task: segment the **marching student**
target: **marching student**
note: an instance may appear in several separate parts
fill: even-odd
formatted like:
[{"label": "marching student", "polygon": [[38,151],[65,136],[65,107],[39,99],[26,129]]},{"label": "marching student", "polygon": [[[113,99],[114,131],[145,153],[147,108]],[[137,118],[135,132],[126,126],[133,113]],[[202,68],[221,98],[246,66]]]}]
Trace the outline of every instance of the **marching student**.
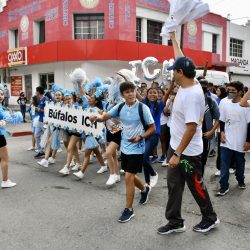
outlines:
[{"label": "marching student", "polygon": [[[145,151],[145,139],[155,132],[155,127],[153,118],[148,107],[144,104],[140,104],[136,99],[136,87],[134,83],[125,81],[120,86],[120,90],[121,96],[125,99],[125,103],[121,109],[120,104],[118,104],[109,111],[99,116],[93,116],[89,119],[92,121],[102,122],[115,117],[119,118],[123,124],[123,128],[121,144],[121,164],[125,172],[126,192],[126,206],[118,221],[122,223],[129,221],[134,216],[133,207],[133,203],[136,186],[141,192],[140,204],[146,204],[148,200],[148,196],[150,192],[151,187],[144,184],[136,174],[142,172],[143,160],[143,155]],[[145,132],[139,112],[139,105],[141,105],[143,115],[143,119],[146,125],[148,125],[148,129]]]},{"label": "marching student", "polygon": [[205,101],[204,94],[200,85],[195,79],[196,72],[194,63],[191,59],[184,56],[176,39],[175,32],[170,33],[176,60],[174,64],[167,69],[173,70],[174,80],[180,87],[175,98],[173,106],[170,130],[171,136],[167,159],[168,159],[167,175],[168,191],[168,199],[165,216],[169,223],[157,229],[159,234],[169,234],[175,232],[184,232],[186,228],[184,224],[184,220],[181,215],[182,197],[186,181],[192,194],[200,209],[202,216],[201,222],[194,226],[193,230],[199,232],[208,232],[220,223],[219,219],[213,209],[202,175],[202,160],[201,156],[203,151],[202,134],[202,124],[205,108]]},{"label": "marching student", "polygon": [[21,123],[23,120],[23,116],[19,113],[13,116],[6,113],[3,109],[2,104],[4,100],[4,87],[1,83],[0,86],[0,159],[2,174],[2,178],[1,187],[4,188],[10,188],[16,186],[16,183],[12,182],[8,177],[8,165],[9,161],[8,154],[7,143],[5,138],[6,132],[5,128],[4,128],[6,124],[6,121],[14,124]]}]

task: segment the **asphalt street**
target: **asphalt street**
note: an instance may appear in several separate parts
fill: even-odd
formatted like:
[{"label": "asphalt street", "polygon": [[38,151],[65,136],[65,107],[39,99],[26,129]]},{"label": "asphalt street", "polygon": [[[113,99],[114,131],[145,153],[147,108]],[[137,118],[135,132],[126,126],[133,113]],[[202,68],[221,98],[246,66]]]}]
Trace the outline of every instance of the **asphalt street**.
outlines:
[{"label": "asphalt street", "polygon": [[159,182],[152,191],[147,205],[138,205],[139,195],[137,190],[134,205],[135,216],[129,223],[121,224],[116,221],[124,208],[125,194],[124,176],[120,183],[111,188],[106,188],[105,183],[108,177],[108,173],[97,175],[96,172],[99,168],[96,158],[88,168],[83,181],[78,181],[71,175],[63,178],[58,172],[63,166],[66,158],[65,148],[58,156],[56,164],[46,169],[39,167],[33,157],[35,153],[26,151],[31,142],[30,136],[9,138],[8,143],[10,162],[10,178],[18,184],[15,188],[0,190],[0,250],[37,250],[48,249],[52,250],[77,249],[97,249],[108,250],[138,249],[142,250],[167,249],[204,250],[208,249],[219,250],[235,249],[239,250],[249,249],[250,223],[250,154],[246,154],[246,190],[239,190],[233,174],[230,178],[230,192],[224,197],[215,197],[215,193],[219,186],[218,184],[219,178],[214,176],[215,170],[215,157],[209,159],[205,175],[208,189],[215,209],[221,222],[219,227],[206,234],[197,233],[192,231],[192,226],[198,223],[201,219],[199,210],[187,187],[184,194],[182,212],[187,229],[185,233],[161,236],[156,233],[156,228],[167,223],[164,216],[167,199],[166,169],[159,164],[154,164],[156,170],[159,174]]}]

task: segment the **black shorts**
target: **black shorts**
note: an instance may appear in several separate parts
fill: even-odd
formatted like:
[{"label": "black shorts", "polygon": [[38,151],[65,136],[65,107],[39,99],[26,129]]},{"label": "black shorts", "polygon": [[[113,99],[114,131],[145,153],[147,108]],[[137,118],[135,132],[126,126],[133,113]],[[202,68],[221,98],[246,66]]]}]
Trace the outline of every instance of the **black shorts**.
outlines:
[{"label": "black shorts", "polygon": [[107,130],[106,136],[107,142],[113,142],[120,146],[121,142],[121,132],[123,131],[119,131],[113,134],[109,131]]},{"label": "black shorts", "polygon": [[5,139],[4,135],[0,135],[0,148],[1,148],[7,145],[6,139]]},{"label": "black shorts", "polygon": [[68,132],[69,136],[75,135],[74,136],[81,138],[82,134],[75,132],[69,132],[71,131]]},{"label": "black shorts", "polygon": [[121,168],[126,172],[134,174],[143,172],[142,171],[143,163],[143,154],[135,154],[127,155],[121,152]]}]

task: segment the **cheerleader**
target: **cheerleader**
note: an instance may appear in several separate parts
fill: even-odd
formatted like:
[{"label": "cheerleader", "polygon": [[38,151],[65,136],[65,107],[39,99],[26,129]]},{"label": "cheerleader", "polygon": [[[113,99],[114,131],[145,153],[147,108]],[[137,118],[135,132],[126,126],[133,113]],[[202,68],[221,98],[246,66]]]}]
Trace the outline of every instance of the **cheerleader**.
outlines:
[{"label": "cheerleader", "polygon": [[9,162],[8,153],[7,144],[6,142],[5,135],[7,134],[5,129],[6,121],[14,124],[21,123],[23,120],[22,114],[19,112],[14,115],[9,114],[3,110],[2,103],[4,99],[4,87],[1,83],[0,86],[0,158],[2,174],[2,178],[1,187],[4,188],[10,188],[16,186],[16,183],[12,182],[8,177],[8,160]]}]

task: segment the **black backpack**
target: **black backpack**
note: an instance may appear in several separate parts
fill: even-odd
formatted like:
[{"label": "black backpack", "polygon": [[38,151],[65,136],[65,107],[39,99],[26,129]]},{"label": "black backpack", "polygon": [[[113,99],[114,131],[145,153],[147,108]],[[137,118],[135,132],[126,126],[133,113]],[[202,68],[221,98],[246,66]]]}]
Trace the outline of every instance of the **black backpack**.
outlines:
[{"label": "black backpack", "polygon": [[[143,116],[143,103],[139,102],[138,109],[139,114],[141,122],[145,131],[150,127],[146,124],[146,123]],[[120,114],[120,112],[123,107],[125,104],[125,102],[121,103],[118,107],[118,117]]]}]

